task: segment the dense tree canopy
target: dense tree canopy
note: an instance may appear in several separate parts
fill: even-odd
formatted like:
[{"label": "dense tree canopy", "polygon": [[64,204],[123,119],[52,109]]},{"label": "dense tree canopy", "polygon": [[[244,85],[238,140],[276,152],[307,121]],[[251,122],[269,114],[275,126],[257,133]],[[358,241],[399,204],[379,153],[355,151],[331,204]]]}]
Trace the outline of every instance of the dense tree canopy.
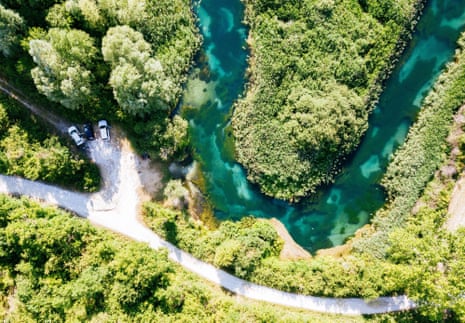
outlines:
[{"label": "dense tree canopy", "polygon": [[[22,51],[9,58],[8,71],[15,69],[21,73],[30,71],[37,90],[51,100],[73,111],[64,111],[72,118],[84,117],[95,119],[104,117],[112,121],[119,121],[126,125],[130,136],[140,151],[149,151],[152,156],[160,155],[164,158],[184,158],[189,140],[185,123],[171,118],[171,113],[178,103],[182,87],[200,41],[191,8],[191,2],[187,0],[170,0],[112,1],[100,0],[32,1],[24,3],[13,0],[7,0],[0,11],[0,37],[5,38],[1,45],[3,54],[7,54],[19,44],[32,55],[33,63],[26,60]],[[23,8],[36,12],[36,16],[26,15]],[[21,21],[17,11],[26,19]]]},{"label": "dense tree canopy", "polygon": [[52,100],[60,103],[64,106],[71,109],[83,109],[92,103],[96,98],[96,86],[93,74],[90,69],[94,62],[94,58],[97,52],[93,39],[85,32],[78,30],[50,29],[46,39],[31,40],[29,44],[29,52],[37,66],[31,72],[33,78],[38,90]]},{"label": "dense tree canopy", "polygon": [[305,322],[328,322],[347,322],[345,317],[294,310],[232,297],[223,291],[188,273],[168,259],[166,251],[153,251],[145,244],[133,242],[92,227],[86,220],[74,218],[57,208],[43,207],[26,199],[17,200],[0,194],[0,317],[10,322],[217,322]]},{"label": "dense tree canopy", "polygon": [[102,51],[104,60],[110,63],[112,70],[109,82],[113,89],[114,96],[119,105],[130,114],[142,114],[159,110],[163,110],[167,111],[172,106],[177,95],[175,84],[165,75],[161,62],[155,58],[153,56],[150,44],[145,41],[142,34],[127,26],[117,26],[109,29],[102,41]]},{"label": "dense tree canopy", "polygon": [[0,172],[5,174],[21,176],[33,180],[39,180],[62,185],[72,188],[85,191],[94,191],[98,189],[100,181],[98,167],[77,154],[71,152],[69,148],[56,136],[48,134],[45,127],[27,113],[17,103],[0,94]]},{"label": "dense tree canopy", "polygon": [[20,15],[13,11],[4,7],[0,3],[0,53],[4,56],[10,56],[14,50],[19,44],[20,35],[25,31],[25,26],[23,18]]},{"label": "dense tree canopy", "polygon": [[395,54],[400,37],[409,31],[418,0],[389,1],[395,5],[389,6],[386,1],[381,3],[390,9],[382,11],[380,1],[363,1],[345,0],[271,1],[246,1],[246,19],[250,26],[250,43],[252,54],[250,72],[250,81],[246,96],[236,105],[232,123],[236,140],[237,159],[248,169],[248,179],[258,183],[264,193],[282,199],[295,200],[315,191],[316,187],[331,181],[339,167],[340,160],[355,148],[367,127],[367,118],[371,107],[369,101],[377,93],[380,81],[389,68],[391,56]]}]

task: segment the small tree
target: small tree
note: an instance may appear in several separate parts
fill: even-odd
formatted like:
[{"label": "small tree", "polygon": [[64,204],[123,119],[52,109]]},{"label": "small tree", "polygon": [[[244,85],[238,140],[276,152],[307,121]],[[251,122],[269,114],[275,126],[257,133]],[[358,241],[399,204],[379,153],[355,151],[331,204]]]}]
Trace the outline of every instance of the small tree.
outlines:
[{"label": "small tree", "polygon": [[181,209],[186,205],[186,199],[188,195],[188,191],[182,184],[181,180],[170,180],[167,184],[164,190],[164,195],[166,199],[166,203],[176,208]]},{"label": "small tree", "polygon": [[162,148],[161,147],[160,157],[165,160],[173,157],[179,160],[181,160],[185,158],[187,154],[187,150],[189,145],[188,122],[184,119],[176,115],[173,119],[168,125],[167,129],[164,135],[163,134],[164,144]]}]

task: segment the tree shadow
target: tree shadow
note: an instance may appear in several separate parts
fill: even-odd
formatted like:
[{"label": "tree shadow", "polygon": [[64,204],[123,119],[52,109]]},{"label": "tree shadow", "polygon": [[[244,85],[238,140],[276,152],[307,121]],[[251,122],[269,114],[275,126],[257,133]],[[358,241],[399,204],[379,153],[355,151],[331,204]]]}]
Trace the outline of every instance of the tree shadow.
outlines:
[{"label": "tree shadow", "polygon": [[177,226],[175,222],[171,220],[167,220],[163,225],[163,229],[165,233],[165,239],[169,242],[175,245],[177,245],[178,241],[178,233]]}]

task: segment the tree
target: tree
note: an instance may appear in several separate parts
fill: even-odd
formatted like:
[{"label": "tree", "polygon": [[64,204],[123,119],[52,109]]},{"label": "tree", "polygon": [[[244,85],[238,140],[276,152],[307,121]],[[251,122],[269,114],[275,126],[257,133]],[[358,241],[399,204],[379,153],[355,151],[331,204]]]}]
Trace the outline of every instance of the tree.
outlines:
[{"label": "tree", "polygon": [[102,51],[104,60],[112,66],[112,69],[109,82],[113,89],[113,93],[116,100],[122,109],[133,115],[142,115],[156,111],[168,111],[173,106],[179,90],[172,81],[168,78],[163,69],[161,62],[154,58],[150,44],[144,40],[143,35],[128,26],[117,26],[109,29],[102,41]]},{"label": "tree", "polygon": [[181,209],[187,204],[186,198],[188,198],[189,191],[185,188],[180,180],[170,180],[167,184],[163,192],[166,199],[167,204],[177,208]]},{"label": "tree", "polygon": [[107,62],[113,67],[120,65],[126,62],[137,67],[138,69],[142,69],[145,62],[151,57],[152,53],[151,47],[149,43],[145,41],[143,35],[130,27],[125,25],[126,26],[119,26],[108,29],[106,36],[102,39],[102,51],[104,59]]},{"label": "tree", "polygon": [[186,158],[187,154],[187,150],[189,146],[188,122],[180,116],[176,115],[168,124],[167,129],[163,136],[164,142],[162,149],[161,147],[160,157],[165,160],[167,160],[174,157],[179,160]]},{"label": "tree", "polygon": [[7,57],[12,55],[18,46],[21,34],[25,31],[25,23],[23,19],[20,15],[13,11],[4,7],[0,3],[0,53]]},{"label": "tree", "polygon": [[97,52],[92,39],[87,33],[77,30],[51,29],[47,35],[48,40],[38,39],[31,40],[29,44],[29,52],[37,66],[31,70],[31,74],[38,90],[52,101],[58,102],[70,109],[79,109],[91,104],[97,96],[97,86],[94,82],[94,78],[90,69],[93,64],[93,60]]}]

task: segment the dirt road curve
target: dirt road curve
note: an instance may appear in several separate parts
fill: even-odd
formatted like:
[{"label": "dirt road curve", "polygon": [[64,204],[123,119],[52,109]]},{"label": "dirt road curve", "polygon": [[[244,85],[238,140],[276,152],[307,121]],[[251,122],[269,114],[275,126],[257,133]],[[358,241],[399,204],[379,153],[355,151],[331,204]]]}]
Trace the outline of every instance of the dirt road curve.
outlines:
[{"label": "dirt road curve", "polygon": [[51,113],[45,109],[37,106],[28,101],[19,91],[15,89],[7,83],[4,79],[0,77],[0,90],[16,100],[35,114],[44,120],[51,124],[58,130],[62,133],[65,133],[70,124],[59,117]]},{"label": "dirt road curve", "polygon": [[[101,168],[104,185],[100,193],[88,194],[72,192],[53,186],[16,177],[0,175],[0,193],[24,195],[41,200],[46,203],[57,205],[89,220],[94,224],[123,234],[135,240],[148,243],[153,249],[164,248],[168,249],[170,258],[192,272],[235,293],[249,298],[287,306],[328,313],[336,313],[348,315],[373,314],[412,309],[416,305],[404,296],[379,298],[370,302],[354,298],[349,299],[323,298],[287,293],[261,286],[242,280],[197,259],[160,238],[136,219],[140,204],[149,185],[145,185],[147,176],[155,183],[160,183],[161,175],[151,168],[148,161],[140,159],[131,148],[126,138],[115,129],[117,135],[112,135],[111,143],[98,140],[89,143],[90,156]],[[62,131],[69,126],[66,122],[34,105],[0,79],[0,89],[13,97],[33,112],[38,114]],[[156,184],[150,189],[159,189]]]}]

